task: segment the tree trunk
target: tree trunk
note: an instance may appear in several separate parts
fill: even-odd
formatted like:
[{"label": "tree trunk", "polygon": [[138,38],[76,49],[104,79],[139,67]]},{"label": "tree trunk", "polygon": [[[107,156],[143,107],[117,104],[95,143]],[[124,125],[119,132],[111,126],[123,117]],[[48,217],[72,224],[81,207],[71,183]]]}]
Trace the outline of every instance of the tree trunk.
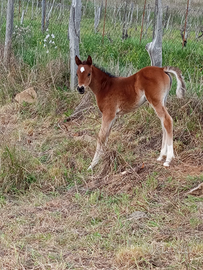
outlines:
[{"label": "tree trunk", "polygon": [[46,11],[46,0],[42,0],[42,14],[41,27],[41,31],[44,32],[45,30],[45,25]]},{"label": "tree trunk", "polygon": [[98,28],[101,16],[102,9],[103,5],[103,1],[102,0],[101,5],[98,5],[98,4],[94,6],[94,14],[95,16],[94,21],[94,25],[95,33],[97,33],[97,28]]},{"label": "tree trunk", "polygon": [[48,28],[49,24],[49,20],[54,6],[55,2],[55,0],[53,0],[52,6],[51,6],[47,16],[46,23],[46,30]]},{"label": "tree trunk", "polygon": [[24,21],[25,10],[23,10],[22,13],[20,24],[22,25]]},{"label": "tree trunk", "polygon": [[32,9],[31,16],[31,20],[33,20],[34,14],[34,1],[36,0],[32,0]]},{"label": "tree trunk", "polygon": [[188,15],[190,7],[191,1],[192,0],[188,0],[187,3],[187,7],[186,11],[185,22],[183,30],[181,33],[182,41],[182,47],[186,47],[187,42],[188,30],[188,26],[187,28],[188,22]]},{"label": "tree trunk", "polygon": [[162,5],[161,0],[155,0],[156,9],[156,16],[157,20],[156,21],[155,34],[152,42],[148,43],[145,47],[150,57],[152,66],[156,66],[161,67],[162,65]]},{"label": "tree trunk", "polygon": [[1,4],[1,8],[0,21],[0,30],[1,32],[1,28],[3,23],[3,15],[4,5],[2,4],[4,4],[2,0]]},{"label": "tree trunk", "polygon": [[69,41],[70,55],[70,73],[71,71],[70,78],[70,89],[73,91],[75,87],[76,83],[76,73],[77,67],[75,61],[75,56],[78,55],[79,57],[79,51],[80,31],[81,11],[82,3],[81,5],[81,0],[72,0],[72,3],[70,11],[69,28],[69,35],[70,43]]},{"label": "tree trunk", "polygon": [[37,0],[35,13],[36,15],[37,16],[39,8],[39,0]]},{"label": "tree trunk", "polygon": [[4,64],[7,65],[9,64],[11,51],[11,43],[13,28],[14,9],[14,0],[8,0],[7,7],[7,13],[6,30],[5,42],[4,55]]},{"label": "tree trunk", "polygon": [[30,0],[28,0],[25,12],[26,15],[27,13]]},{"label": "tree trunk", "polygon": [[167,5],[166,10],[164,21],[164,31],[166,29],[168,20],[169,18],[169,5],[168,7]]},{"label": "tree trunk", "polygon": [[143,30],[144,20],[145,12],[146,4],[146,0],[145,0],[144,5],[143,13],[142,18],[141,30],[140,37],[140,44],[141,42]]}]

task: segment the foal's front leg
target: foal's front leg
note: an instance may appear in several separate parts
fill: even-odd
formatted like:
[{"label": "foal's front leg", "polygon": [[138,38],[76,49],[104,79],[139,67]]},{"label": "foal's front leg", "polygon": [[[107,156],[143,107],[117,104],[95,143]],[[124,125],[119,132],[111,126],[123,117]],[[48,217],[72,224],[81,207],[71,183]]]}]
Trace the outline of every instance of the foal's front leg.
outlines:
[{"label": "foal's front leg", "polygon": [[112,125],[115,118],[115,113],[108,113],[104,114],[103,112],[102,121],[101,129],[100,129],[97,141],[96,151],[93,159],[90,166],[89,166],[88,170],[93,169],[93,168],[98,162],[100,158],[100,157],[103,153],[103,147],[107,141],[108,137],[109,136]]}]

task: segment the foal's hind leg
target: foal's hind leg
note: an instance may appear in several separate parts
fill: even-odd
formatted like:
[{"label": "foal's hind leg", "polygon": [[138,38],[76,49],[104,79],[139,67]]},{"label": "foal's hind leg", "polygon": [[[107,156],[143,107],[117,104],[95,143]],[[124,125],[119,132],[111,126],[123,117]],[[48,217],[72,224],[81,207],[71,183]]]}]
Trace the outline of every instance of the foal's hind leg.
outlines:
[{"label": "foal's hind leg", "polygon": [[98,162],[100,158],[100,157],[103,153],[103,147],[105,144],[107,140],[110,133],[111,128],[114,120],[115,118],[115,114],[113,113],[109,113],[107,114],[103,114],[102,119],[102,123],[100,131],[98,136],[97,143],[96,151],[93,159],[90,166],[89,166],[88,170],[93,168]]},{"label": "foal's hind leg", "polygon": [[173,121],[171,117],[168,113],[166,109],[163,105],[159,105],[155,107],[154,108],[157,114],[160,119],[162,124],[163,134],[162,147],[160,155],[158,159],[158,160],[162,160],[163,156],[166,155],[166,160],[163,165],[168,167],[171,161],[173,157],[174,159],[173,144]]},{"label": "foal's hind leg", "polygon": [[164,155],[165,157],[167,153],[167,149],[166,136],[166,131],[164,126],[161,120],[162,128],[163,135],[162,138],[162,145],[160,155],[157,159],[157,161],[161,161],[163,158]]}]

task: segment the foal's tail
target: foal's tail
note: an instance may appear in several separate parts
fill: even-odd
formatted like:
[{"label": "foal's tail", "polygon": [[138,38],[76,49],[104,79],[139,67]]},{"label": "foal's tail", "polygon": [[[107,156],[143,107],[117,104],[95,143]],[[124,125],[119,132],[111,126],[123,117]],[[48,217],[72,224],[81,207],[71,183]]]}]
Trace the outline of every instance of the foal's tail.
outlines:
[{"label": "foal's tail", "polygon": [[176,94],[178,98],[183,98],[185,94],[186,90],[186,88],[184,80],[181,72],[178,68],[174,67],[167,66],[163,68],[164,72],[169,73],[170,73],[174,74],[177,80],[177,85]]}]

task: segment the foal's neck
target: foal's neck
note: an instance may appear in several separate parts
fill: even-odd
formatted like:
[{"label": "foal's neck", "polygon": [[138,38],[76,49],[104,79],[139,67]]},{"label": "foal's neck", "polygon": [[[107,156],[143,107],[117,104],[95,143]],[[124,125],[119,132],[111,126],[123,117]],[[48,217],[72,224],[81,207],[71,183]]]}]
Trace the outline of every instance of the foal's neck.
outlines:
[{"label": "foal's neck", "polygon": [[90,88],[93,92],[96,95],[109,84],[112,78],[107,74],[105,72],[94,66],[92,66],[92,77],[91,82],[89,86]]}]

